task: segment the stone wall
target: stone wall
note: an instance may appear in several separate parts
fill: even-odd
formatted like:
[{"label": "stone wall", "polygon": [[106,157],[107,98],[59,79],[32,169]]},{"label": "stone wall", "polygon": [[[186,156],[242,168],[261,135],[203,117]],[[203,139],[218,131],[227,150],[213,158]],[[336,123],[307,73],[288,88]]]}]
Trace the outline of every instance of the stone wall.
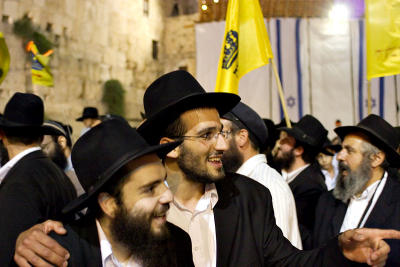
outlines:
[{"label": "stone wall", "polygon": [[[9,73],[0,87],[0,110],[3,110],[6,103],[12,94],[17,91],[26,92],[33,92],[41,96],[45,102],[46,117],[69,123],[74,127],[74,137],[79,135],[82,125],[74,121],[80,115],[84,106],[98,106],[100,113],[106,112],[105,107],[101,102],[103,83],[109,79],[119,79],[126,90],[126,116],[134,126],[140,121],[140,111],[143,111],[142,100],[145,88],[157,77],[166,72],[185,66],[191,73],[195,74],[195,60],[194,23],[197,18],[197,14],[170,17],[174,1],[148,0],[148,15],[143,13],[145,1],[117,0],[0,0],[0,14],[2,18],[0,25],[0,31],[4,33],[11,55],[11,64]],[[12,23],[27,13],[34,25],[40,26],[41,32],[57,44],[49,64],[54,75],[54,88],[32,85],[30,74],[31,63],[24,50],[22,40],[12,33]],[[153,40],[158,42],[158,59],[153,58]]]}]

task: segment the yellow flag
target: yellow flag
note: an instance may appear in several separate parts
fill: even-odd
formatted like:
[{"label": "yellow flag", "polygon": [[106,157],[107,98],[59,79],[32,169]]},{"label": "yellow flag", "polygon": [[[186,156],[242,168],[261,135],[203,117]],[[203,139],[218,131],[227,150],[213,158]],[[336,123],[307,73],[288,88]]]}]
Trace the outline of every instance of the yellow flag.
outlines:
[{"label": "yellow flag", "polygon": [[52,50],[47,51],[44,55],[41,55],[33,41],[30,41],[27,46],[27,51],[31,52],[32,56],[32,66],[31,70],[32,78],[32,83],[49,87],[53,87],[53,78],[52,74],[48,65],[50,58],[48,57],[52,54]]},{"label": "yellow flag", "polygon": [[7,45],[5,41],[5,39],[2,33],[1,31],[0,34],[0,85],[6,76],[9,70],[10,61],[10,57]]},{"label": "yellow flag", "polygon": [[259,0],[229,0],[226,17],[225,38],[223,44],[219,61],[218,71],[215,92],[226,92],[238,94],[238,89],[239,79],[248,72],[269,63],[268,59],[273,57],[272,51],[259,2]]},{"label": "yellow flag", "polygon": [[367,79],[398,74],[400,73],[400,0],[366,0],[366,23],[367,67]]}]

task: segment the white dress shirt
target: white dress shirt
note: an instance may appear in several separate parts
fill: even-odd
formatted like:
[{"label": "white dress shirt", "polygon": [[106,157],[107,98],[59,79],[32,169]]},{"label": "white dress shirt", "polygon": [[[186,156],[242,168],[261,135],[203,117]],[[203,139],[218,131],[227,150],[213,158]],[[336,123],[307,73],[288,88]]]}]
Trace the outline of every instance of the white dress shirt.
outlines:
[{"label": "white dress shirt", "polygon": [[368,205],[368,204],[372,197],[373,197],[371,204],[360,225],[360,228],[363,227],[381,194],[386,182],[387,178],[387,172],[385,172],[384,176],[381,181],[379,180],[375,182],[369,186],[363,191],[359,197],[353,196],[350,201],[341,227],[340,232],[344,232],[344,231],[357,228],[363,214]]},{"label": "white dress shirt", "polygon": [[302,249],[302,245],[298,225],[296,209],[294,198],[289,186],[278,172],[267,164],[267,160],[265,154],[258,154],[249,159],[238,169],[237,173],[244,175],[260,183],[270,190],[276,223],[282,231],[284,236],[297,248]]},{"label": "white dress shirt", "polygon": [[218,200],[218,195],[215,184],[206,184],[204,194],[199,200],[193,213],[187,208],[176,200],[174,199],[167,214],[167,221],[179,227],[188,233],[191,239],[193,260],[195,266],[204,267],[216,267],[216,237],[215,224],[213,210]]},{"label": "white dress shirt", "polygon": [[306,164],[306,165],[295,170],[289,173],[285,172],[287,171],[282,170],[282,176],[284,179],[288,184],[294,180],[301,172],[309,166],[310,166],[310,164]]},{"label": "white dress shirt", "polygon": [[123,263],[120,263],[114,255],[112,251],[112,247],[107,238],[98,220],[96,220],[96,223],[98,234],[100,246],[101,255],[102,259],[102,266],[105,267],[141,267],[142,265],[134,261],[132,257],[127,261]]},{"label": "white dress shirt", "polygon": [[41,148],[37,146],[35,147],[29,148],[21,152],[8,161],[5,165],[0,168],[0,184],[1,184],[3,180],[13,166],[21,159],[26,155],[33,152],[41,149]]}]

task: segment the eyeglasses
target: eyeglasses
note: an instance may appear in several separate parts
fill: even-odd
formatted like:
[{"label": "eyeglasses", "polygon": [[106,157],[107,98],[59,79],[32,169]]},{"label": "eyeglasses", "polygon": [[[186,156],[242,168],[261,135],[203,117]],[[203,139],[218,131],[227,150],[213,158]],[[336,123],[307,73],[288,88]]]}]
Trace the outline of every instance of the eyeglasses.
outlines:
[{"label": "eyeglasses", "polygon": [[225,139],[229,138],[232,132],[233,131],[224,131],[222,130],[218,132],[208,132],[204,134],[197,136],[175,136],[171,138],[176,138],[189,139],[191,138],[196,139],[200,139],[204,141],[209,143],[214,142],[217,140],[219,135],[220,135]]}]

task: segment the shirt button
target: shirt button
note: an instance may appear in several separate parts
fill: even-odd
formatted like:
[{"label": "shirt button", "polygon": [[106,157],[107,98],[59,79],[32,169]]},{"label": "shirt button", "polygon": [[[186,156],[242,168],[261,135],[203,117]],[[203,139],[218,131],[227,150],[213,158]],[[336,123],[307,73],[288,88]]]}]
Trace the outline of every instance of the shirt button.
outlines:
[{"label": "shirt button", "polygon": [[195,250],[195,251],[199,251],[197,250],[199,249],[196,245]]}]

